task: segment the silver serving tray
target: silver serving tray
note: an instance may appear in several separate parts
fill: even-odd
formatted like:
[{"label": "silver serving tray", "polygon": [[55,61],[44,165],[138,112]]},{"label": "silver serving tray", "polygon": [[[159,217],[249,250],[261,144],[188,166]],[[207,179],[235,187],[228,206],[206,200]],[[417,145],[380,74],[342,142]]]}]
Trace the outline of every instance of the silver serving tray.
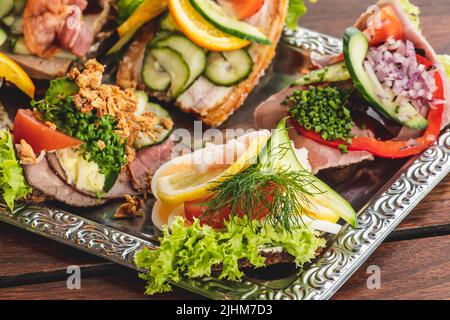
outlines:
[{"label": "silver serving tray", "polygon": [[[177,285],[195,293],[214,299],[256,299],[261,300],[284,299],[312,300],[329,299],[364,262],[395,228],[411,211],[450,171],[450,130],[445,130],[435,144],[421,155],[404,162],[394,162],[398,169],[390,175],[386,169],[378,170],[380,187],[365,192],[360,199],[353,197],[352,204],[359,209],[358,228],[346,225],[338,235],[328,239],[328,247],[315,261],[299,270],[292,270],[275,279],[268,268],[269,277],[250,273],[243,281],[238,283],[219,280],[213,277],[191,280],[184,280]],[[118,204],[114,203],[88,211],[74,208],[62,208],[56,204],[39,204],[19,203],[12,213],[4,205],[0,205],[0,220],[43,236],[134,269],[133,259],[136,252],[144,247],[156,248],[159,234],[152,224],[150,218],[152,201],[149,201],[145,217],[127,221],[112,219]],[[284,39],[288,46],[300,51],[312,51],[322,54],[333,54],[341,51],[341,42],[337,39],[305,29],[300,29],[296,32],[285,30]],[[263,100],[270,94],[289,84],[290,78],[283,74],[273,72],[252,95],[246,105],[253,104]],[[227,127],[238,127],[247,126],[253,109],[247,106],[247,111],[241,111],[228,122]],[[348,191],[355,193],[358,189]],[[284,54],[281,48],[280,56]],[[240,120],[246,118],[247,122]]]}]

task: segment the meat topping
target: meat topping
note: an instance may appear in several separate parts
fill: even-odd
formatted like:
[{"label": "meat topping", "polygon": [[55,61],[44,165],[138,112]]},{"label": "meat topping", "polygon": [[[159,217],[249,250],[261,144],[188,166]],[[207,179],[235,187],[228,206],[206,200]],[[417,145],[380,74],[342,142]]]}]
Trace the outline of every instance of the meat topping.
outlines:
[{"label": "meat topping", "polygon": [[27,46],[32,53],[45,58],[53,56],[60,47],[66,49],[79,56],[84,56],[87,52],[91,45],[94,37],[90,29],[83,20],[83,16],[82,12],[86,9],[88,2],[85,0],[52,0],[48,1],[40,0],[28,0],[23,15],[24,37]]}]

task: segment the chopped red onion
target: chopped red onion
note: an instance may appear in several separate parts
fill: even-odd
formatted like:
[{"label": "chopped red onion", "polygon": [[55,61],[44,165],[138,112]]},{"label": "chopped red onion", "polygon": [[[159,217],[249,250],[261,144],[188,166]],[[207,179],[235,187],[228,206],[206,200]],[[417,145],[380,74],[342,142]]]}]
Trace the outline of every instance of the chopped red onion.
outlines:
[{"label": "chopped red onion", "polygon": [[415,47],[411,41],[395,40],[392,36],[383,44],[378,47],[370,48],[366,58],[365,68],[368,73],[375,74],[381,85],[384,90],[393,92],[396,102],[400,104],[407,102],[411,103],[420,110],[432,104],[437,104],[441,101],[433,100],[433,94],[437,89],[435,81],[435,70],[428,70],[425,66],[417,62]]}]

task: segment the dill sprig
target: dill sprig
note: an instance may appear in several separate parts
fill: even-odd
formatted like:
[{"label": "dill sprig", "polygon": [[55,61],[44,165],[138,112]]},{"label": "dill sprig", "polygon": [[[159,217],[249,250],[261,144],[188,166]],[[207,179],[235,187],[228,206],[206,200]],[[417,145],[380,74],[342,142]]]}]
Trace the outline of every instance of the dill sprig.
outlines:
[{"label": "dill sprig", "polygon": [[220,184],[214,185],[210,188],[211,196],[201,205],[207,208],[202,216],[202,220],[206,221],[218,219],[225,208],[229,209],[231,223],[244,223],[250,225],[254,219],[262,220],[263,224],[267,223],[271,225],[281,227],[289,232],[294,227],[298,227],[303,224],[302,215],[308,215],[311,207],[310,198],[317,194],[323,193],[313,183],[318,180],[307,170],[293,170],[288,166],[279,164],[291,147],[286,145],[279,145],[276,149],[268,152],[253,165],[242,172],[225,178]]}]

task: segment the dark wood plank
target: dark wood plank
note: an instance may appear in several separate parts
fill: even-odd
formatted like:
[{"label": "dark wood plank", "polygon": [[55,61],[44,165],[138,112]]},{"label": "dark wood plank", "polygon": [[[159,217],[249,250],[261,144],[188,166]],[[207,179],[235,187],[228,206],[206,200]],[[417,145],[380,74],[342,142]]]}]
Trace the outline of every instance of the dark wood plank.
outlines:
[{"label": "dark wood plank", "polygon": [[450,204],[450,176],[448,176],[420,203],[409,216],[399,225],[398,230],[412,229],[416,229],[424,227],[432,227],[442,225],[446,225],[450,226],[450,216],[449,212]]},{"label": "dark wood plank", "polygon": [[0,260],[0,286],[4,286],[9,285],[14,282],[19,282],[36,281],[40,278],[58,277],[65,276],[66,268],[71,265],[78,265],[88,271],[96,268],[117,267],[112,263],[73,248],[68,247],[45,238],[0,222],[0,252],[2,252],[2,257]]},{"label": "dark wood plank", "polygon": [[112,272],[106,272],[95,277],[85,277],[83,271],[81,273],[81,289],[77,290],[76,289],[68,290],[66,283],[66,279],[59,281],[5,288],[0,288],[0,299],[38,300],[75,299],[113,300],[124,299],[142,300],[143,299],[164,300],[203,299],[201,297],[175,287],[173,292],[151,296],[151,297],[144,295],[145,282],[137,277],[137,272],[122,268],[120,271]]},{"label": "dark wood plank", "polygon": [[[334,297],[334,299],[450,299],[450,256],[442,253],[450,252],[450,236],[446,236],[383,244],[355,274]],[[80,290],[67,290],[66,282],[62,281],[0,289],[0,299],[187,299],[199,299],[200,297],[176,288],[172,293],[147,297],[143,295],[144,282],[137,278],[135,272],[124,270],[112,273],[106,273],[93,278],[82,278]],[[368,277],[367,268],[373,264],[381,268],[381,288],[377,290],[369,290],[366,285]]]},{"label": "dark wood plank", "polygon": [[[450,299],[450,255],[446,254],[450,251],[450,236],[437,237],[388,243],[382,245],[341,289],[334,297],[334,299]],[[381,288],[372,290],[367,289],[367,280],[369,276],[367,270],[370,265],[379,266],[381,271]]]},{"label": "dark wood plank", "polygon": [[[336,1],[326,0],[320,0],[315,4],[308,4],[309,11],[307,15],[301,19],[300,24],[305,27],[319,31],[338,37],[342,37],[345,29],[353,24],[362,12],[366,10],[368,6],[373,4],[377,1],[366,0],[362,1],[350,0],[340,0],[338,6]],[[421,8],[421,17],[423,32],[438,53],[450,53],[450,39],[448,35],[450,32],[450,23],[448,23],[450,12],[450,1],[442,0],[413,0],[412,2]]]}]

